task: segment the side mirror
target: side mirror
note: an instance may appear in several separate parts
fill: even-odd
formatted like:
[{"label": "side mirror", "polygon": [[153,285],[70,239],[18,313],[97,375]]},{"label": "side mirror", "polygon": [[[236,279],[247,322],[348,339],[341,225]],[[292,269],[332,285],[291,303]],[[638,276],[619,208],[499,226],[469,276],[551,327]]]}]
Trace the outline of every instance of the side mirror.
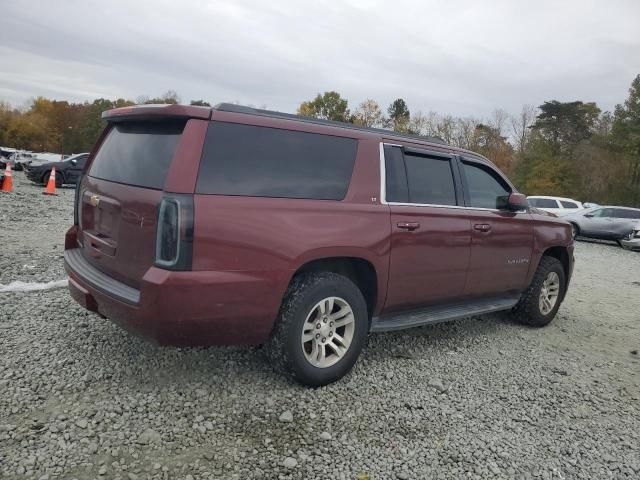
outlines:
[{"label": "side mirror", "polygon": [[499,209],[507,210],[512,211],[516,211],[527,210],[529,206],[527,198],[524,194],[514,192],[507,195],[509,196],[498,197],[497,201],[497,205]]},{"label": "side mirror", "polygon": [[76,159],[72,159],[71,162],[71,164],[75,165],[77,164],[77,160]]}]

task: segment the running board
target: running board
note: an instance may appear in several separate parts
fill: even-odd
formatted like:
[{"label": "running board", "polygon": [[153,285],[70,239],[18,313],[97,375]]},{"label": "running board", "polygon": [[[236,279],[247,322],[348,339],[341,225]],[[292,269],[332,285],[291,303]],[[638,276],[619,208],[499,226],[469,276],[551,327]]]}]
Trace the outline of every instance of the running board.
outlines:
[{"label": "running board", "polygon": [[521,295],[507,296],[476,300],[460,303],[448,304],[425,307],[419,309],[387,314],[372,319],[371,332],[378,332],[404,329],[448,321],[510,309],[516,305]]}]

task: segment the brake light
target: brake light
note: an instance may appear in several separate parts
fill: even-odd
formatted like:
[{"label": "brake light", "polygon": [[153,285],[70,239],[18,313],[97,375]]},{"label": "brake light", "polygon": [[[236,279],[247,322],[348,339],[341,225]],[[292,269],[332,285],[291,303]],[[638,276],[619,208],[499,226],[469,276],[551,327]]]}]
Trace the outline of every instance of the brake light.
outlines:
[{"label": "brake light", "polygon": [[192,265],[193,233],[193,197],[189,195],[179,195],[169,194],[163,198],[159,206],[156,240],[155,265],[164,269],[177,270],[190,270]]},{"label": "brake light", "polygon": [[83,177],[80,177],[76,185],[75,191],[74,202],[74,210],[73,215],[74,225],[79,225],[79,220],[81,213],[81,206],[80,202],[82,197],[81,194],[82,187],[81,185]]}]

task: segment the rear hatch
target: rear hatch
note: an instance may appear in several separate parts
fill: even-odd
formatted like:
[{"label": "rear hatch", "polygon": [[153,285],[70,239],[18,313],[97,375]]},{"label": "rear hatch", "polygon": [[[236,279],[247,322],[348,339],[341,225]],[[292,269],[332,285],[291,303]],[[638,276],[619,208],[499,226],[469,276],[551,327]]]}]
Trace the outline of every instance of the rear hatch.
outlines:
[{"label": "rear hatch", "polygon": [[154,262],[158,208],[163,196],[166,179],[185,126],[186,119],[169,119],[159,120],[139,119],[135,117],[110,124],[97,151],[91,160],[86,173],[79,187],[77,201],[78,243],[86,260],[102,272],[134,288],[139,288],[142,277]]}]

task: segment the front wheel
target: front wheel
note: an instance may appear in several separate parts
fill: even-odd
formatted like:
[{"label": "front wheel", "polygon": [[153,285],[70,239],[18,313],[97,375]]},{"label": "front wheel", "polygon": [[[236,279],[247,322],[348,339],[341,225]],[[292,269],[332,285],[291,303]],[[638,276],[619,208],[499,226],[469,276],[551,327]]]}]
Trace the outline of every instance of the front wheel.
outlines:
[{"label": "front wheel", "polygon": [[368,318],[366,302],[361,292],[353,282],[344,276],[328,272],[300,274],[292,281],[284,300],[270,339],[265,346],[265,351],[275,369],[305,385],[315,387],[332,383],[344,376],[354,365],[364,345],[368,332]]},{"label": "front wheel", "polygon": [[523,294],[513,311],[516,321],[531,326],[540,327],[548,325],[554,318],[560,306],[566,286],[566,279],[563,267],[560,261],[553,257],[543,256],[531,284]]}]

